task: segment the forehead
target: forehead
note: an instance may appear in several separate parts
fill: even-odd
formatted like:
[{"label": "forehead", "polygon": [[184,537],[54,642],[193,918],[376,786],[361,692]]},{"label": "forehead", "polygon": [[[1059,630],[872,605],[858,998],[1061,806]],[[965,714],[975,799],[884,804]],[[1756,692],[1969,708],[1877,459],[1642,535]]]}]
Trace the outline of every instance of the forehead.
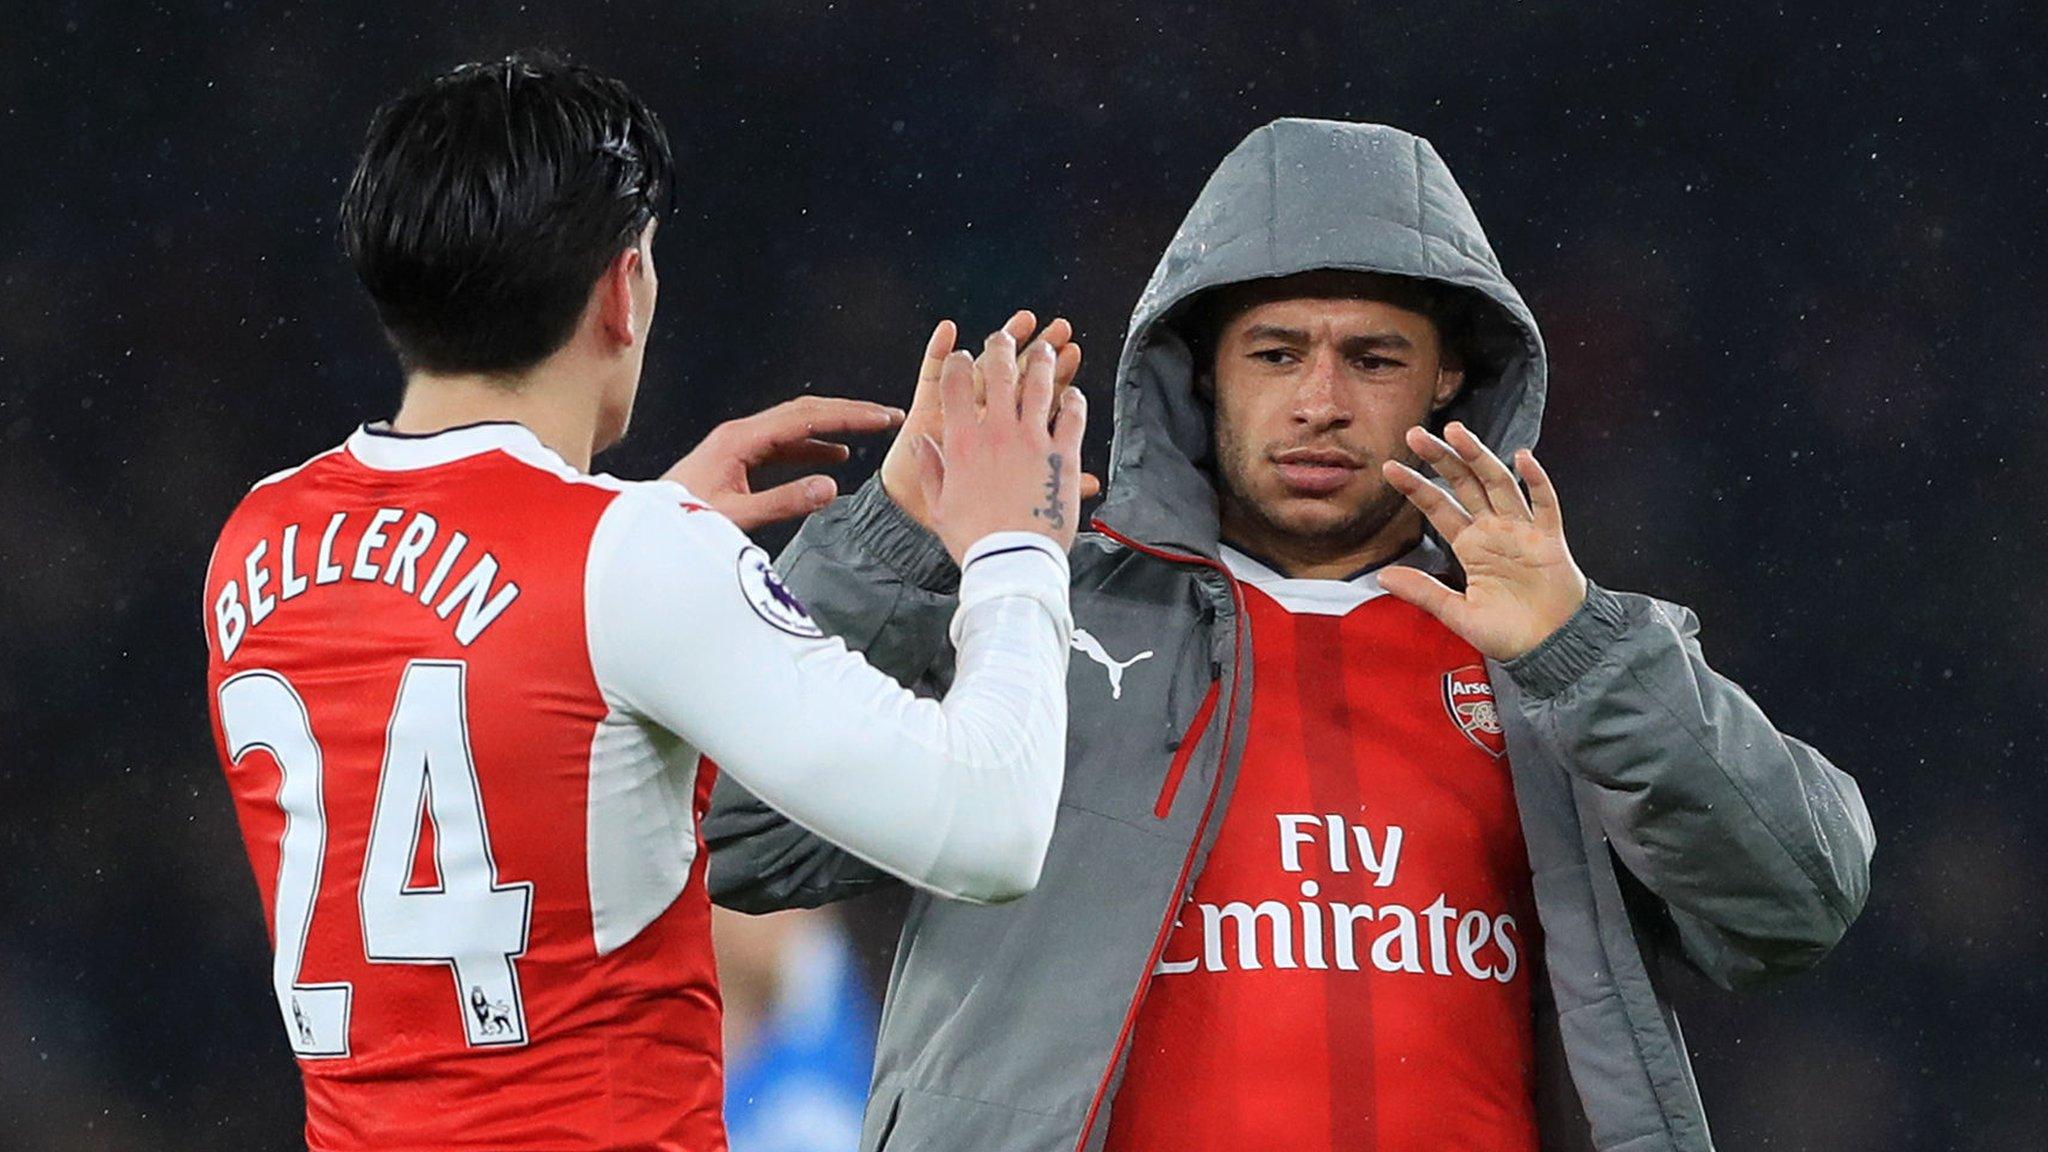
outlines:
[{"label": "forehead", "polygon": [[1349,297],[1304,296],[1283,298],[1254,304],[1231,317],[1222,334],[1227,339],[1245,334],[1257,326],[1303,331],[1313,336],[1344,337],[1361,334],[1395,332],[1415,339],[1434,332],[1434,322],[1421,312],[1382,300]]}]

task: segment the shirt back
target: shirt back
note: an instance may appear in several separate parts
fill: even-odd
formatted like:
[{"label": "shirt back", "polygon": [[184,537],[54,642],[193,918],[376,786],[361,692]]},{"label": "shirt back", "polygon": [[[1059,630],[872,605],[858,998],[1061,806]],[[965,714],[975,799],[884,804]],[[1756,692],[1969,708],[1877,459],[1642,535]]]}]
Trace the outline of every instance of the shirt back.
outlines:
[{"label": "shirt back", "polygon": [[715,769],[678,738],[618,715],[596,681],[585,624],[591,535],[628,484],[577,474],[516,425],[477,425],[417,439],[364,429],[343,446],[254,488],[224,528],[206,579],[209,685],[217,740],[275,945],[274,981],[283,1023],[304,1075],[311,1149],[722,1149],[720,1025],[698,825]]}]

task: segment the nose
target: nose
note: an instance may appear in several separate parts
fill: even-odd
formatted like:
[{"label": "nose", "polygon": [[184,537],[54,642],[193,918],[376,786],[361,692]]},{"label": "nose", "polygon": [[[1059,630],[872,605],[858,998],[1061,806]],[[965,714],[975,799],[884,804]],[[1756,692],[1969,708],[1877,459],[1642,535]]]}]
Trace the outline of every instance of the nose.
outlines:
[{"label": "nose", "polygon": [[1293,417],[1297,423],[1318,429],[1347,426],[1353,418],[1341,386],[1339,357],[1327,350],[1317,350],[1300,380],[1295,399]]}]

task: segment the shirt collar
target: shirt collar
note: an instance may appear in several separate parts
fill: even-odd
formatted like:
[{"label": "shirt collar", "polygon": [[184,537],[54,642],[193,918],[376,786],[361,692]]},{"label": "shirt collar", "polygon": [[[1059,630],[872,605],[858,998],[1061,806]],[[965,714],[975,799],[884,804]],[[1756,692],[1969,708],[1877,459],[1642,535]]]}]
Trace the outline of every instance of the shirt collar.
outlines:
[{"label": "shirt collar", "polygon": [[[1263,592],[1292,613],[1341,616],[1374,599],[1387,594],[1380,585],[1379,573],[1386,565],[1376,566],[1348,579],[1290,578],[1238,549],[1224,543],[1219,553],[1223,562],[1235,578]],[[1448,553],[1433,537],[1426,535],[1416,547],[1387,563],[1409,566],[1434,575],[1442,575],[1450,569]]]},{"label": "shirt collar", "polygon": [[433,467],[493,451],[502,451],[524,462],[553,472],[574,474],[574,470],[560,456],[542,444],[531,430],[513,421],[491,421],[462,425],[427,433],[405,433],[392,430],[387,421],[362,425],[345,443],[346,452],[365,466],[382,471],[403,471]]}]

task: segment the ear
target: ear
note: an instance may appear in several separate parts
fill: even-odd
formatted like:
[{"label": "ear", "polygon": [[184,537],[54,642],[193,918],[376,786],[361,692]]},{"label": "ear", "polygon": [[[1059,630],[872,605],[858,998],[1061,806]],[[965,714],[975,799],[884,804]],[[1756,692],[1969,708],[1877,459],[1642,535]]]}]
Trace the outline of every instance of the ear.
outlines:
[{"label": "ear", "polygon": [[644,275],[646,258],[642,245],[637,244],[624,250],[608,264],[598,283],[596,291],[600,328],[617,348],[631,347],[642,338],[636,296],[652,290],[651,280]]},{"label": "ear", "polygon": [[1465,372],[1463,364],[1454,359],[1446,359],[1440,363],[1432,399],[1431,412],[1439,412],[1453,401],[1461,392],[1464,384]]}]

